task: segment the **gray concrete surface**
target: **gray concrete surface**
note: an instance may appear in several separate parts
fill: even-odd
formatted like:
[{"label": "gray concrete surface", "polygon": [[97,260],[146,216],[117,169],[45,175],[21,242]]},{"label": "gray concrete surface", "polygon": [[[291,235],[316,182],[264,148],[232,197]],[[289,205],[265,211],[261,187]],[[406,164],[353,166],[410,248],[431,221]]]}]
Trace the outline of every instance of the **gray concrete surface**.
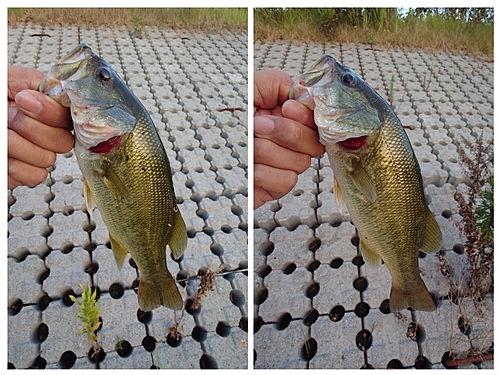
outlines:
[{"label": "gray concrete surface", "polygon": [[[247,34],[192,34],[187,31],[144,27],[144,38],[139,38],[125,28],[103,29],[67,27],[45,27],[30,24],[8,30],[8,64],[39,68],[44,73],[79,42],[86,42],[98,54],[110,63],[146,107],[156,124],[170,160],[177,199],[188,229],[188,246],[180,262],[168,258],[168,268],[178,280],[188,279],[186,295],[195,296],[200,283],[198,276],[212,266],[214,271],[224,264],[226,270],[215,278],[215,286],[202,301],[199,312],[186,312],[179,328],[184,337],[178,346],[170,346],[166,337],[174,322],[175,312],[162,307],[153,311],[148,320],[140,322],[136,293],[138,273],[127,261],[121,273],[117,269],[109,244],[108,233],[97,209],[88,216],[82,194],[82,177],[73,152],[58,156],[48,179],[36,188],[19,187],[8,192],[8,365],[17,368],[58,368],[64,366],[66,356],[73,357],[72,368],[93,368],[97,366],[86,357],[91,345],[78,333],[81,323],[75,315],[78,306],[65,304],[65,297],[70,290],[81,295],[80,285],[92,285],[99,289],[102,324],[98,341],[106,355],[99,368],[198,368],[202,367],[243,368],[248,367],[247,320],[247,233],[248,109]],[[115,345],[122,340],[129,341],[133,350],[128,357],[119,357]],[[122,297],[113,296],[109,289],[123,289]],[[156,348],[147,345],[151,335],[156,343]]]},{"label": "gray concrete surface", "polygon": [[[327,157],[312,158],[311,167],[301,175],[295,188],[279,201],[265,204],[254,212],[255,305],[254,368],[385,368],[398,362],[403,367],[422,367],[443,368],[441,361],[445,352],[464,353],[473,348],[489,348],[493,343],[493,302],[489,296],[482,303],[481,312],[463,311],[472,307],[465,301],[458,307],[447,298],[450,287],[449,280],[440,273],[437,256],[429,255],[420,260],[421,275],[430,290],[439,300],[438,309],[433,312],[403,310],[398,314],[388,313],[383,307],[389,296],[391,277],[385,266],[374,267],[362,263],[357,246],[356,231],[345,208],[340,212],[332,192],[333,176]],[[467,263],[457,225],[461,218],[453,194],[456,188],[464,192],[465,177],[458,162],[457,146],[462,136],[473,141],[482,134],[485,141],[493,139],[493,63],[462,55],[455,56],[442,52],[431,53],[398,49],[389,51],[382,47],[372,48],[368,45],[336,44],[315,44],[299,45],[282,42],[268,43],[255,42],[254,69],[281,68],[295,78],[324,53],[328,53],[357,72],[385,98],[389,97],[391,78],[394,74],[393,97],[395,107],[403,125],[411,127],[407,132],[420,164],[428,203],[442,230],[444,239],[442,253],[457,276],[464,272]],[[459,315],[469,316],[473,331],[467,336],[458,329]],[[357,346],[356,336],[370,333],[372,341],[368,349],[362,350]],[[406,335],[411,323],[417,323],[422,331],[416,342]],[[493,361],[485,361],[478,365],[483,368],[493,368]],[[471,364],[462,368],[477,368]]]}]

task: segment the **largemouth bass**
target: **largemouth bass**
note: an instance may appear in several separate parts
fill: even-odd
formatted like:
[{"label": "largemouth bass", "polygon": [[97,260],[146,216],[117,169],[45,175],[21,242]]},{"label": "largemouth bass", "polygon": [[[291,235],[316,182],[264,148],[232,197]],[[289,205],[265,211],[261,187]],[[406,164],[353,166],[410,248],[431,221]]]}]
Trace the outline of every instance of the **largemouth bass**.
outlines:
[{"label": "largemouth bass", "polygon": [[409,307],[418,310],[435,310],[436,304],[419,274],[418,259],[419,249],[429,254],[440,250],[442,239],[441,230],[427,206],[423,190],[420,168],[408,138],[399,120],[389,105],[365,82],[350,68],[338,62],[331,56],[325,54],[306,72],[300,76],[290,93],[290,98],[298,100],[313,110],[321,141],[325,146],[334,174],[334,191],[340,211],[346,203],[352,220],[358,231],[360,248],[365,260],[373,264],[380,264],[382,259],[392,274],[392,286],[390,294],[390,311],[396,311]]},{"label": "largemouth bass", "polygon": [[91,213],[95,202],[108,229],[111,245],[117,265],[121,269],[128,253],[133,257],[141,273],[138,294],[138,302],[141,310],[149,311],[162,305],[177,310],[182,308],[183,302],[175,281],[166,266],[166,247],[168,243],[174,258],[180,258],[187,244],[186,226],[176,203],[169,161],[153,122],[145,108],[107,62],[93,53],[88,45],[80,44],[53,67],[40,84],[39,91],[47,94],[63,105],[71,108],[75,137],[75,154],[84,179],[84,194],[88,212]]}]

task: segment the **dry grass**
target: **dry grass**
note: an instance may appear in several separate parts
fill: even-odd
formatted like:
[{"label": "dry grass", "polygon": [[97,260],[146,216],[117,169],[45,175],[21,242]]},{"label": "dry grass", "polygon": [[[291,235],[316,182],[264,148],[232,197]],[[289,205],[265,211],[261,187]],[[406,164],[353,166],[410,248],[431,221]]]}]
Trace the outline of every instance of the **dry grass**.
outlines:
[{"label": "dry grass", "polygon": [[12,27],[29,22],[44,25],[74,25],[84,27],[107,27],[126,26],[132,28],[141,28],[145,26],[152,26],[170,28],[182,28],[190,31],[209,32],[221,32],[225,31],[240,32],[247,32],[247,8],[241,8],[123,8],[8,8],[8,25]]},{"label": "dry grass", "polygon": [[389,48],[402,47],[409,47],[423,49],[430,52],[437,50],[443,50],[452,53],[466,52],[478,56],[483,56],[489,59],[493,59],[493,24],[473,24],[441,17],[430,16],[423,18],[414,16],[403,19],[397,16],[394,8],[385,8],[385,15],[378,15],[379,19],[374,19],[367,20],[347,14],[339,14],[339,10],[331,9],[258,9],[254,11],[254,40],[264,40],[268,41],[283,40],[290,42],[307,43],[311,42],[356,43],[372,44],[374,46],[384,46]]}]

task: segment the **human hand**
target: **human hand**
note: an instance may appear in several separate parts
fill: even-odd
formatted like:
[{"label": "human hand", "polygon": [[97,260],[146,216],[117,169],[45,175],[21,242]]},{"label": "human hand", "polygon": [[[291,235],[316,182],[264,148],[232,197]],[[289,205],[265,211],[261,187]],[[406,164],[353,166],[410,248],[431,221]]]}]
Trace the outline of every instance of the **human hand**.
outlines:
[{"label": "human hand", "polygon": [[48,173],[46,169],[55,163],[57,153],[64,153],[70,151],[74,144],[74,138],[71,133],[72,125],[69,109],[64,107],[46,95],[37,91],[38,86],[44,75],[39,70],[21,67],[12,66],[8,67],[8,190],[22,185],[35,186],[43,182],[47,177]]},{"label": "human hand", "polygon": [[313,111],[294,100],[287,100],[289,92],[293,85],[293,81],[285,72],[276,70],[255,71],[254,80],[254,209],[259,207],[268,201],[279,199],[288,193],[297,183],[298,175],[306,170],[310,165],[311,157],[320,156],[325,152],[324,146],[319,142],[319,138],[314,120]]}]

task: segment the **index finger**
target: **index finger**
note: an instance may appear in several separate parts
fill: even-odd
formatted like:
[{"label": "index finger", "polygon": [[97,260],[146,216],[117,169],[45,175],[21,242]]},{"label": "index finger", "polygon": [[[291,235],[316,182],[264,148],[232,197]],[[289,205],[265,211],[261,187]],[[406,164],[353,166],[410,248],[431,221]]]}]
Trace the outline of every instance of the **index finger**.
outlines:
[{"label": "index finger", "polygon": [[254,114],[259,109],[272,109],[282,105],[288,98],[289,92],[293,85],[293,82],[289,75],[283,71],[279,70],[265,70],[261,71],[256,71],[254,75]]},{"label": "index finger", "polygon": [[40,82],[43,78],[44,74],[36,69],[32,68],[28,68],[17,66],[8,66],[8,98],[12,99],[21,91],[26,89],[33,90],[37,90]]}]

